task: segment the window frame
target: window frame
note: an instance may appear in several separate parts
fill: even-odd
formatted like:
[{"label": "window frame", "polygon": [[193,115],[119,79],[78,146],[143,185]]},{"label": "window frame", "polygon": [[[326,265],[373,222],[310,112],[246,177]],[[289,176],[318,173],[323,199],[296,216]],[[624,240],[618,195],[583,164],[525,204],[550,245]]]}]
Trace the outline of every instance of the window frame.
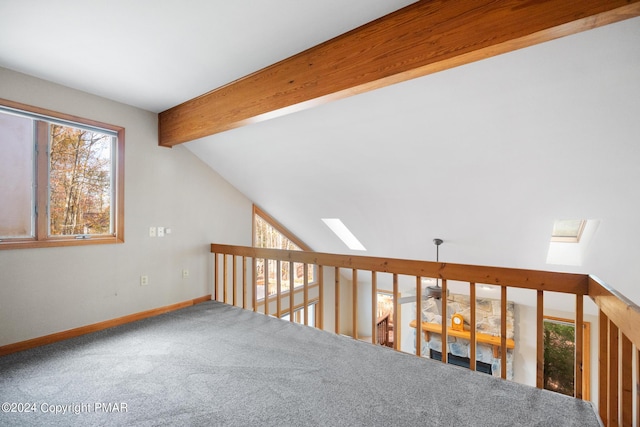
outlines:
[{"label": "window frame", "polygon": [[252,213],[252,246],[256,247],[256,242],[255,235],[256,237],[255,216],[257,215],[264,219],[266,222],[286,237],[303,251],[313,251],[310,247],[303,242],[290,231],[276,220],[257,206],[254,203]]},{"label": "window frame", "polygon": [[[124,157],[125,129],[122,127],[29,105],[0,98],[0,107],[40,117],[35,119],[36,133],[34,140],[34,195],[32,208],[35,209],[34,236],[25,238],[8,238],[0,239],[0,250],[11,249],[91,245],[100,244],[111,244],[124,243]],[[69,126],[89,127],[114,132],[117,137],[114,156],[114,166],[112,180],[114,185],[112,202],[113,206],[113,233],[106,235],[86,235],[50,236],[48,208],[49,202],[49,143],[48,120],[65,122]],[[44,151],[41,147],[48,147]]]},{"label": "window frame", "polygon": [[[550,242],[573,243],[579,243],[586,225],[587,220],[583,219],[571,219],[569,220],[555,220],[551,238]],[[564,235],[554,234],[556,226],[563,222],[567,222],[569,221],[580,221],[578,228],[575,234],[568,235]]]},{"label": "window frame", "polygon": [[[252,205],[252,246],[256,248],[256,215],[261,217],[266,222],[285,237],[300,248],[301,251],[313,251],[310,247],[303,242],[290,231],[267,213],[254,204]],[[255,299],[257,305],[266,304],[276,300],[276,295],[268,293],[268,285],[265,278],[265,297]],[[313,270],[313,281],[308,282],[308,290],[318,286],[316,266],[314,265],[310,265]],[[295,284],[292,288],[281,293],[282,296],[288,295],[291,291],[294,295],[299,292],[303,292],[304,287],[300,286],[296,287]],[[253,279],[257,281],[257,276]],[[254,271],[255,269],[255,260],[254,261]]]}]

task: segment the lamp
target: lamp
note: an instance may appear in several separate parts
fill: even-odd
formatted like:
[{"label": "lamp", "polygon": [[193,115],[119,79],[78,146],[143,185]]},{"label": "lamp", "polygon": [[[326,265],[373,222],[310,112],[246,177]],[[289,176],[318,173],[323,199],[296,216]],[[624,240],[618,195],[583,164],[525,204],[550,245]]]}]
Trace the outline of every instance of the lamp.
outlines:
[{"label": "lamp", "polygon": [[[436,278],[436,286],[427,286],[425,290],[426,292],[426,297],[428,298],[430,297],[436,299],[441,299],[442,295],[442,289],[439,285],[439,280],[440,279]],[[436,238],[432,240],[436,246],[436,262],[439,262],[439,246],[443,243],[443,239]],[[448,290],[447,293],[448,295]]]},{"label": "lamp", "polygon": [[[422,301],[426,301],[430,298],[440,300],[442,296],[442,289],[439,285],[439,280],[440,279],[436,278],[435,285],[426,286],[424,291],[422,294]],[[416,298],[415,294],[410,296],[402,297],[398,299],[398,304],[412,303],[416,302]],[[439,260],[439,246],[443,243],[443,239],[436,238],[432,240],[436,246],[436,262],[440,261]],[[423,284],[429,283],[433,283],[433,278],[423,279]],[[450,293],[447,289],[447,295]]]}]

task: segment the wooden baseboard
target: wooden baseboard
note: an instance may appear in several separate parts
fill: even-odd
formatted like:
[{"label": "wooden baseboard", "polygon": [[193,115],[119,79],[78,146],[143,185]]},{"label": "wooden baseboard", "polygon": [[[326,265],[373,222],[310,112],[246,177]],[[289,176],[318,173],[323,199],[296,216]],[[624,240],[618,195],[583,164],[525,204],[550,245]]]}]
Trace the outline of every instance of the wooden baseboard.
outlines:
[{"label": "wooden baseboard", "polygon": [[3,346],[0,347],[0,356],[2,356],[29,349],[49,344],[90,333],[133,322],[191,306],[207,301],[211,300],[211,295],[206,295],[201,297],[186,301],[133,314],[72,329]]}]

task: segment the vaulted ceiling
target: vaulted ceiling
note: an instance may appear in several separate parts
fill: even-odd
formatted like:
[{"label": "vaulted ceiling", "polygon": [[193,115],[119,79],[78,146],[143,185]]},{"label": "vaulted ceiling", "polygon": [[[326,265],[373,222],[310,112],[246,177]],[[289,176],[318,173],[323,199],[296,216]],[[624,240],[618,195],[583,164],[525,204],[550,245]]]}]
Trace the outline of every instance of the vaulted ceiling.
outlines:
[{"label": "vaulted ceiling", "polygon": [[[640,18],[634,18],[422,77],[266,121],[195,140],[184,145],[256,203],[287,226],[316,251],[350,253],[320,219],[339,216],[373,255],[434,260],[433,237],[443,238],[441,261],[596,273],[638,303],[640,295],[634,281],[640,274],[640,224],[636,219],[640,206],[640,167]],[[28,1],[0,0],[0,65],[158,113],[412,3],[406,0],[300,1],[251,2],[171,1],[46,2],[35,9]],[[580,267],[546,265],[551,227],[555,218],[599,219],[599,226]]]}]

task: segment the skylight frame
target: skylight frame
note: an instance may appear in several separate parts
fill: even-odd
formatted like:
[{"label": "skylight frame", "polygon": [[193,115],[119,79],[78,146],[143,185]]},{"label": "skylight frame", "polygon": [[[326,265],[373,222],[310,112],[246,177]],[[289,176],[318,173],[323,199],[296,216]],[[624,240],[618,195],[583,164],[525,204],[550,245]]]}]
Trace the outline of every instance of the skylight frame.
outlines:
[{"label": "skylight frame", "polygon": [[[554,224],[551,237],[551,242],[570,243],[579,243],[585,228],[587,220],[583,219],[576,220],[575,218],[570,220],[558,220],[554,221]],[[557,229],[562,227],[571,222],[577,222],[577,227],[572,225],[571,228],[575,229],[575,232],[570,233],[565,233],[559,234]]]}]

